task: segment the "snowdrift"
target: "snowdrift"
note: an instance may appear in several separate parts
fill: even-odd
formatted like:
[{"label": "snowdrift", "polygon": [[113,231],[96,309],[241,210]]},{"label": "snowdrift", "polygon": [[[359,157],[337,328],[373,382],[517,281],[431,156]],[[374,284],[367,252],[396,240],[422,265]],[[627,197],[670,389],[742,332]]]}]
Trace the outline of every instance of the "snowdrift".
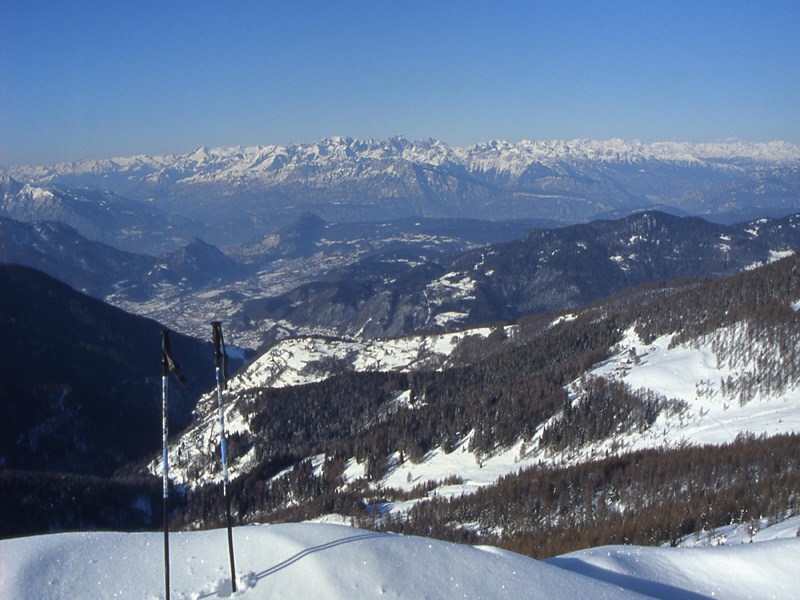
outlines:
[{"label": "snowdrift", "polygon": [[[605,547],[583,551],[541,562],[499,549],[465,546],[423,538],[377,533],[338,525],[305,523],[240,527],[234,530],[239,591],[231,594],[225,530],[175,533],[170,536],[171,598],[181,600],[227,597],[247,599],[336,599],[539,598],[547,600],[673,598],[790,598],[795,591],[793,570],[800,562],[800,538],[795,537],[762,543],[710,548],[678,548]],[[152,600],[164,598],[163,537],[160,533],[91,532],[58,534],[0,541],[0,598],[40,600],[63,598],[128,598]]]}]

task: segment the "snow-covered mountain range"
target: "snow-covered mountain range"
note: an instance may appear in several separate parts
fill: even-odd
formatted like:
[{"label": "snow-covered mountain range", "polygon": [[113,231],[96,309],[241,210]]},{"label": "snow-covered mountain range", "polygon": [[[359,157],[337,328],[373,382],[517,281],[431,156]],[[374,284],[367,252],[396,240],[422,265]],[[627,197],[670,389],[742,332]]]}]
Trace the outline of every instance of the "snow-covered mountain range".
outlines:
[{"label": "snow-covered mountain range", "polygon": [[722,226],[696,218],[677,217],[652,210],[613,221],[599,221],[554,229],[534,229],[521,239],[474,249],[438,263],[422,263],[401,271],[391,257],[371,262],[370,269],[353,267],[330,271],[324,280],[299,286],[276,297],[249,300],[231,321],[236,329],[243,329],[241,322],[248,322],[252,331],[285,328],[359,337],[397,336],[420,330],[445,330],[496,321],[512,320],[528,314],[581,306],[640,283],[684,277],[719,277],[762,265],[800,250],[800,220],[795,216]]},{"label": "snow-covered mountain range", "polygon": [[336,137],[306,144],[216,148],[200,147],[185,155],[144,156],[67,162],[49,166],[11,166],[5,171],[17,180],[44,183],[64,182],[65,178],[124,177],[129,181],[230,180],[260,177],[266,181],[287,181],[292,172],[314,164],[323,172],[337,172],[340,179],[373,162],[398,159],[411,163],[439,166],[449,164],[461,165],[471,172],[495,173],[499,176],[518,176],[535,164],[555,164],[572,161],[595,161],[609,163],[642,163],[651,160],[668,163],[691,163],[699,165],[733,163],[792,164],[800,160],[800,147],[783,141],[756,143],[738,140],[712,143],[660,142],[649,144],[618,139],[603,141],[581,139],[569,141],[523,141],[516,143],[498,140],[465,147],[452,147],[439,140],[410,141],[399,136],[386,140],[360,140],[347,137]]},{"label": "snow-covered mountain range", "polygon": [[315,143],[257,147],[201,148],[185,155],[88,160],[49,166],[15,166],[4,169],[4,174],[26,185],[101,188],[137,200],[145,200],[169,214],[206,223],[206,232],[194,232],[215,244],[242,243],[254,235],[273,232],[307,210],[333,222],[384,220],[410,216],[449,217],[471,216],[484,219],[547,218],[573,222],[606,214],[624,215],[636,209],[659,207],[731,221],[764,215],[781,216],[800,209],[797,199],[800,147],[784,142],[754,143],[738,141],[702,144],[668,142],[649,144],[620,141],[491,142],[456,148],[436,140],[414,141],[397,137],[386,140],[327,139]]},{"label": "snow-covered mountain range", "polygon": [[50,221],[73,227],[90,240],[103,242],[120,249],[149,254],[158,254],[169,251],[188,242],[195,231],[199,231],[199,224],[184,217],[179,218],[165,213],[150,204],[130,199],[105,189],[67,189],[57,186],[43,186],[21,183],[6,176],[0,178],[0,217],[6,217],[25,222]]}]

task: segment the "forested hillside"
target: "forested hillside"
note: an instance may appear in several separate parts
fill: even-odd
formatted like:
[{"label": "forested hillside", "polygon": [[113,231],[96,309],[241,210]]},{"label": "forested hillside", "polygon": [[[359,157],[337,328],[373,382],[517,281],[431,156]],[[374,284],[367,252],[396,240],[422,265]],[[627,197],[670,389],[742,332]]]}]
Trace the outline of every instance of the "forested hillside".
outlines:
[{"label": "forested hillside", "polygon": [[[45,470],[110,476],[121,465],[156,451],[160,445],[161,394],[160,375],[162,325],[150,320],[134,316],[81,293],[39,271],[15,265],[0,265],[0,288],[11,291],[0,296],[0,317],[3,323],[4,343],[0,347],[0,464],[7,469]],[[186,390],[175,385],[169,410],[171,426],[177,431],[190,423],[197,396],[213,384],[213,357],[210,345],[173,333],[173,344],[191,381]]]},{"label": "forested hillside", "polygon": [[[798,509],[796,438],[771,434],[796,428],[800,371],[795,359],[800,330],[795,304],[800,297],[800,259],[794,257],[723,280],[686,280],[641,286],[572,313],[538,315],[495,326],[489,335],[464,335],[445,366],[435,370],[389,372],[344,372],[317,383],[277,389],[243,388],[229,395],[237,421],[229,445],[235,479],[232,486],[236,514],[244,521],[300,520],[332,514],[350,516],[363,525],[466,541],[489,541],[542,557],[591,544],[614,542],[661,543],[734,520],[741,521],[768,514],[778,519]],[[183,458],[189,495],[175,523],[189,528],[218,523],[221,499],[217,486],[198,483],[220,469],[212,451],[191,451],[186,446]],[[640,388],[636,369],[656,368],[666,356],[705,355],[706,371],[728,376],[691,380],[691,392],[671,396],[663,391],[684,375],[679,372]],[[502,476],[494,485],[475,484],[483,467]],[[711,420],[731,423],[709,438]]]}]

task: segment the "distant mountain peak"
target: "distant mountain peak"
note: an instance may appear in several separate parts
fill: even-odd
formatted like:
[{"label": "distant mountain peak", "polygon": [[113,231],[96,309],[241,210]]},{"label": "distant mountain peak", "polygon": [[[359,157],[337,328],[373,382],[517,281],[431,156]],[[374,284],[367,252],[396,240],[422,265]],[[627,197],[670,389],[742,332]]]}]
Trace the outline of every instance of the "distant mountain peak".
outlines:
[{"label": "distant mountain peak", "polygon": [[298,229],[305,229],[311,227],[318,227],[323,225],[327,222],[317,215],[309,211],[306,211],[299,216],[294,222],[281,230],[281,232],[286,232]]},{"label": "distant mountain peak", "polygon": [[85,169],[91,166],[104,170],[129,166],[134,163],[169,164],[188,160],[201,161],[211,158],[227,158],[241,154],[243,159],[264,153],[291,154],[311,148],[334,145],[355,147],[369,152],[381,148],[392,148],[413,151],[435,147],[456,156],[501,150],[526,155],[531,159],[544,157],[581,158],[603,160],[622,160],[626,158],[655,159],[669,161],[723,159],[737,158],[773,162],[800,161],[800,146],[781,140],[765,142],[752,142],[735,139],[702,143],[680,142],[662,142],[644,143],[638,140],[626,140],[619,138],[604,140],[582,139],[541,141],[523,140],[516,142],[496,139],[467,146],[451,146],[443,141],[431,138],[411,141],[399,134],[384,140],[363,140],[346,136],[333,136],[316,142],[284,145],[216,147],[200,146],[184,155],[140,156],[66,162],[40,167],[17,165],[6,168],[9,174],[19,173],[23,176]]},{"label": "distant mountain peak", "polygon": [[781,141],[756,143],[737,140],[706,143],[628,141],[616,138],[607,140],[491,141],[464,147],[451,146],[439,140],[412,140],[396,135],[385,140],[333,137],[309,143],[265,146],[199,147],[189,153],[175,156],[121,158],[37,167],[11,167],[5,172],[20,182],[43,187],[106,189],[135,200],[146,200],[163,212],[208,225],[194,230],[217,245],[233,245],[282,228],[308,210],[330,223],[381,221],[407,217],[459,218],[466,216],[484,220],[547,219],[574,222],[621,215],[658,205],[681,213],[708,216],[735,214],[739,222],[756,213],[785,215],[800,209],[800,184],[796,174],[800,164],[800,146]]},{"label": "distant mountain peak", "polygon": [[24,185],[20,182],[7,175],[2,175],[0,178],[0,196],[3,196],[12,194],[16,194],[23,189]]}]

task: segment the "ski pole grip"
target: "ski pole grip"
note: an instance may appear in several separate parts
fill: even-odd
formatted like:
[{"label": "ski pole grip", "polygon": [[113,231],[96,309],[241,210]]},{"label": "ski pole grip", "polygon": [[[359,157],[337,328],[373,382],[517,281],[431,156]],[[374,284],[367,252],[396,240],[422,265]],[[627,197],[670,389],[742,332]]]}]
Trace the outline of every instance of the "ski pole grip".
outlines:
[{"label": "ski pole grip", "polygon": [[180,383],[185,387],[188,385],[188,381],[181,372],[179,366],[172,356],[169,339],[169,330],[162,330],[162,365],[165,378],[167,374],[167,370],[173,373]]},{"label": "ski pole grip", "polygon": [[227,390],[227,354],[225,350],[225,344],[220,321],[215,321],[211,323],[212,327],[215,363],[218,370],[220,366],[220,358],[222,358],[222,388]]},{"label": "ski pole grip", "polygon": [[168,374],[169,363],[167,357],[169,345],[169,341],[168,336],[169,331],[165,329],[166,330],[162,330],[162,359],[161,363],[162,367],[162,377],[166,378]]},{"label": "ski pole grip", "polygon": [[214,349],[214,354],[217,361],[221,355],[220,349],[222,333],[221,332],[221,322],[217,321],[211,322],[213,339]]}]

